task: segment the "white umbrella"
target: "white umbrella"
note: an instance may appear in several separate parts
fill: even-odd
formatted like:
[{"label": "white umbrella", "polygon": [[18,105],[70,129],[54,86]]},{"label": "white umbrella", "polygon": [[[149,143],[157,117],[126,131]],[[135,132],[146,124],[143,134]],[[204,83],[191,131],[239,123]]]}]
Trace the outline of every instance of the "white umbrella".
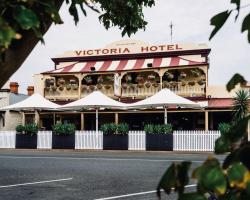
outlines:
[{"label": "white umbrella", "polygon": [[127,105],[127,104],[116,101],[111,98],[108,97],[101,92],[99,91],[95,91],[83,98],[67,104],[63,106],[60,107],[60,109],[65,110],[76,110],[89,109],[91,108],[96,110],[96,132],[98,132],[98,109],[104,108],[115,109],[122,109],[126,107]]},{"label": "white umbrella", "polygon": [[39,94],[33,94],[33,95],[22,101],[2,108],[0,108],[0,110],[14,110],[18,111],[27,110],[53,110],[59,107],[60,106],[54,103],[49,101]]},{"label": "white umbrella", "polygon": [[33,94],[33,95],[22,101],[2,108],[0,108],[0,111],[12,110],[21,111],[28,110],[35,111],[35,120],[37,124],[39,120],[38,110],[53,110],[59,107],[59,105],[49,101],[39,94]]},{"label": "white umbrella", "polygon": [[173,92],[168,89],[162,89],[162,90],[150,97],[135,103],[132,104],[128,107],[136,109],[145,108],[163,107],[164,109],[164,122],[166,125],[167,121],[167,107],[172,106],[177,106],[187,108],[201,108],[201,106],[199,104],[182,97],[177,95]]}]

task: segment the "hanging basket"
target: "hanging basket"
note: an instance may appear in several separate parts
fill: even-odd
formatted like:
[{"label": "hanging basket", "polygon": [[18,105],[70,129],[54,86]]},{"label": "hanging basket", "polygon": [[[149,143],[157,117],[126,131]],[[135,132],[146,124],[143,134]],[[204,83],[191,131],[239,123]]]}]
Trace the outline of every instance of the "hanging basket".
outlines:
[{"label": "hanging basket", "polygon": [[173,87],[177,87],[178,85],[178,83],[174,81],[173,81],[169,84]]},{"label": "hanging basket", "polygon": [[200,74],[200,72],[196,69],[192,70],[191,71],[191,72],[194,77],[198,77]]},{"label": "hanging basket", "polygon": [[195,84],[195,82],[193,81],[191,81],[187,83],[191,86],[194,86]]},{"label": "hanging basket", "polygon": [[153,74],[149,74],[148,76],[148,80],[155,80],[156,76]]},{"label": "hanging basket", "polygon": [[200,85],[204,85],[205,83],[205,81],[203,80],[199,80],[198,83]]},{"label": "hanging basket", "polygon": [[72,86],[73,90],[78,90],[78,85],[74,85]]},{"label": "hanging basket", "polygon": [[157,87],[160,85],[156,82],[152,84],[153,86],[157,88]]},{"label": "hanging basket", "polygon": [[103,76],[99,76],[97,80],[97,83],[103,83],[104,79],[103,80]]},{"label": "hanging basket", "polygon": [[57,87],[55,86],[53,86],[51,87],[52,91],[56,91],[57,89]]},{"label": "hanging basket", "polygon": [[64,87],[64,85],[63,87],[62,85],[58,87],[60,91],[63,91]]},{"label": "hanging basket", "polygon": [[139,82],[143,82],[144,81],[144,77],[142,75],[138,75],[136,78],[136,81]]},{"label": "hanging basket", "polygon": [[187,74],[185,72],[181,72],[180,74],[180,78],[186,78]]},{"label": "hanging basket", "polygon": [[124,78],[127,83],[131,82],[132,80],[132,76],[130,75],[126,75]]},{"label": "hanging basket", "polygon": [[71,90],[71,85],[67,84],[69,85],[66,85],[66,89],[69,90]]},{"label": "hanging basket", "polygon": [[122,87],[123,89],[127,89],[128,87],[127,83],[122,83]]},{"label": "hanging basket", "polygon": [[181,81],[181,86],[186,86],[186,82],[185,81]]},{"label": "hanging basket", "polygon": [[76,84],[77,83],[75,79],[71,79],[69,80],[70,84]]},{"label": "hanging basket", "polygon": [[103,86],[101,85],[103,84],[97,84],[97,89],[100,90],[101,90]]},{"label": "hanging basket", "polygon": [[46,92],[50,91],[50,87],[45,87],[45,91],[48,91]]},{"label": "hanging basket", "polygon": [[163,88],[169,88],[170,84],[166,81],[164,81],[162,85],[163,85]]},{"label": "hanging basket", "polygon": [[84,78],[87,84],[91,84],[93,81],[91,77],[89,76],[87,76]]},{"label": "hanging basket", "polygon": [[145,86],[146,88],[150,88],[151,87],[151,83],[149,82],[145,82]]},{"label": "hanging basket", "polygon": [[59,78],[58,81],[58,85],[64,85],[65,83],[65,79],[61,78]]},{"label": "hanging basket", "polygon": [[111,88],[111,85],[105,85],[106,86],[104,86],[106,90],[107,88],[107,90]]}]

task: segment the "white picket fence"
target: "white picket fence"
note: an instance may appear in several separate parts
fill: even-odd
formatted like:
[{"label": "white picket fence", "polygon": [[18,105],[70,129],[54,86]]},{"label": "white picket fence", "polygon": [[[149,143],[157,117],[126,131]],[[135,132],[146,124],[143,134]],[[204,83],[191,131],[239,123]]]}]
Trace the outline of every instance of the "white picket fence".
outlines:
[{"label": "white picket fence", "polygon": [[220,136],[220,131],[196,131],[192,130],[188,131],[184,130],[185,131],[174,131],[173,140],[173,150],[176,151],[213,151],[216,139]]},{"label": "white picket fence", "polygon": [[52,147],[52,131],[38,131],[37,136],[37,149],[51,149]]},{"label": "white picket fence", "polygon": [[0,148],[15,148],[16,135],[16,131],[0,131]]},{"label": "white picket fence", "polygon": [[[216,139],[220,136],[220,131],[196,131],[192,130],[188,131],[184,130],[182,131],[174,131],[173,136],[173,151],[213,151]],[[103,134],[100,130],[96,135],[96,131],[76,131],[75,136],[75,149],[99,149],[99,150],[103,149]],[[129,131],[128,138],[129,136],[129,150],[146,150],[146,136],[144,131]],[[0,131],[0,148],[15,148],[16,132],[14,131]],[[52,149],[52,131],[39,131],[38,134],[37,149]]]},{"label": "white picket fence", "polygon": [[144,131],[129,131],[128,135],[129,139],[128,151],[129,150],[146,150],[146,136]]},{"label": "white picket fence", "polygon": [[75,149],[103,149],[103,134],[100,130],[97,134],[96,131],[76,131],[75,134]]}]

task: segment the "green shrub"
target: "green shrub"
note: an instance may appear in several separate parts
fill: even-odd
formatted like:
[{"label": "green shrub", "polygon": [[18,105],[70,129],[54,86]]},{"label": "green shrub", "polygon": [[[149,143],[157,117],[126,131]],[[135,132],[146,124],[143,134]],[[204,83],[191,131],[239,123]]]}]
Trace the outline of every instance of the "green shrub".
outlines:
[{"label": "green shrub", "polygon": [[26,124],[24,127],[25,134],[28,134],[33,135],[37,134],[38,130],[38,128],[37,124],[33,123],[29,123],[31,124]]},{"label": "green shrub", "polygon": [[154,125],[152,124],[147,124],[144,126],[144,130],[146,134],[153,134],[154,132]]},{"label": "green shrub", "polygon": [[128,124],[124,123],[119,124],[111,123],[107,123],[102,125],[101,124],[100,130],[105,134],[112,134],[121,135],[128,134],[129,130],[129,128]]},{"label": "green shrub", "polygon": [[162,133],[167,134],[172,133],[173,128],[172,130],[172,124],[164,124],[160,126],[162,126],[161,130],[162,128]]},{"label": "green shrub", "polygon": [[16,128],[16,132],[21,133],[23,133],[25,131],[25,127],[22,125],[17,125]]},{"label": "green shrub", "polygon": [[119,134],[123,135],[128,134],[129,130],[129,128],[128,124],[124,123],[120,123],[122,124],[118,124],[117,127],[117,134]]},{"label": "green shrub", "polygon": [[219,132],[220,130],[221,135],[228,135],[226,134],[230,131],[231,127],[231,124],[227,123],[219,123],[218,128]]},{"label": "green shrub", "polygon": [[75,130],[76,128],[74,124],[63,124],[59,123],[55,125],[52,128],[54,134],[57,135],[71,135],[75,133]]},{"label": "green shrub", "polygon": [[172,132],[172,125],[170,124],[155,124],[157,125],[150,124],[146,124],[144,127],[144,132],[145,130],[146,134],[168,134]]}]

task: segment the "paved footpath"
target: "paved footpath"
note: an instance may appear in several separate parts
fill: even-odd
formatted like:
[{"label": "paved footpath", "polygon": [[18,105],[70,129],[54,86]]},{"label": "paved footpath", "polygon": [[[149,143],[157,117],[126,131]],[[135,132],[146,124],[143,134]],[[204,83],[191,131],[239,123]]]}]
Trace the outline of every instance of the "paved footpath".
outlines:
[{"label": "paved footpath", "polygon": [[[173,161],[177,161],[188,160],[193,161],[192,167],[194,168],[203,162],[210,154],[161,152],[134,152],[126,151],[122,152],[108,151],[68,151],[14,150],[0,150],[0,200],[17,200],[21,199],[30,200],[95,200],[107,200],[111,199],[132,200],[156,200],[155,189],[159,180],[166,169]],[[176,199],[176,195],[164,196],[164,199]],[[195,187],[191,181],[187,190],[194,190]],[[222,156],[218,159],[223,160]]]}]

